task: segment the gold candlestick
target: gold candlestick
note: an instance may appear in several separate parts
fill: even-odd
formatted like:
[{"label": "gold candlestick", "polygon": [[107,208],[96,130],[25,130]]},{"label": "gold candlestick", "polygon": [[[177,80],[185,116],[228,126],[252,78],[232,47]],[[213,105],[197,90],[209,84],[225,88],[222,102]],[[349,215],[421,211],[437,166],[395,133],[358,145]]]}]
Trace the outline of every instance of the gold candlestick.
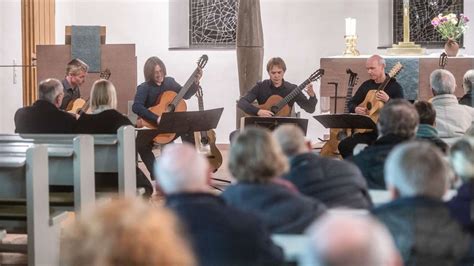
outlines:
[{"label": "gold candlestick", "polygon": [[360,54],[358,50],[356,49],[357,41],[357,36],[355,35],[347,35],[346,34],[345,39],[346,48],[343,55],[346,56],[359,56]]}]

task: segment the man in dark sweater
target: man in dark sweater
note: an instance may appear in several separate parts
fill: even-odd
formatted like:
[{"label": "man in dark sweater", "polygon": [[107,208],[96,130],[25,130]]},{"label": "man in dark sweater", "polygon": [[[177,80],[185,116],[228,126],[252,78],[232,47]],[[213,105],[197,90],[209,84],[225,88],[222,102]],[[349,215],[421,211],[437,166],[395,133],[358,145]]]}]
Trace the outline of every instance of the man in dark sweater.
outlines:
[{"label": "man in dark sweater", "polygon": [[15,114],[14,119],[16,128],[14,132],[21,133],[65,133],[74,133],[76,124],[76,120],[72,115],[61,110],[59,108],[62,102],[64,94],[63,90],[63,86],[59,80],[55,79],[47,79],[40,82],[38,91],[39,99],[31,106],[20,108]]},{"label": "man in dark sweater", "polygon": [[[267,64],[267,71],[270,78],[257,83],[251,90],[238,101],[238,106],[241,110],[250,115],[265,117],[269,117],[274,115],[271,111],[258,108],[257,106],[251,105],[256,99],[259,105],[264,104],[270,96],[277,95],[283,98],[292,92],[297,86],[284,80],[284,75],[286,71],[286,65],[282,58],[276,57],[275,58],[271,58]],[[310,98],[307,98],[303,93],[299,93],[295,98],[288,103],[289,107],[292,108],[295,102],[308,113],[314,113],[317,100],[311,82],[305,89]]]},{"label": "man in dark sweater", "polygon": [[72,60],[67,64],[66,73],[66,77],[62,80],[62,84],[64,88],[64,97],[61,103],[60,108],[62,110],[67,110],[68,106],[71,107],[70,104],[74,102],[77,99],[81,97],[80,91],[80,87],[85,81],[89,67],[86,63],[79,59],[76,58]]},{"label": "man in dark sweater", "polygon": [[209,188],[210,168],[206,158],[199,154],[193,146],[186,144],[171,144],[166,146],[157,162],[157,175],[159,183],[166,196],[166,206],[175,212],[183,224],[200,265],[282,265],[283,261],[282,249],[274,245],[268,232],[260,221],[250,213],[243,212],[227,205],[224,200],[210,193]]},{"label": "man in dark sweater", "polygon": [[[385,72],[385,61],[380,55],[373,55],[366,61],[366,68],[370,78],[362,84],[348,103],[349,112],[364,115],[368,115],[370,110],[365,106],[360,106],[364,101],[367,95],[370,90],[377,90],[384,81],[388,78],[390,79],[384,90],[380,90],[376,95],[376,99],[386,104],[390,99],[403,98],[403,91],[401,87],[394,78],[390,78]],[[376,130],[371,132],[361,133],[357,133],[341,141],[338,147],[340,153],[343,158],[347,157],[353,154],[353,150],[356,145],[362,143],[371,145],[377,138],[377,134]]]},{"label": "man in dark sweater", "polygon": [[277,141],[288,158],[290,165],[290,170],[283,177],[293,183],[301,193],[319,200],[323,202],[328,208],[341,207],[368,209],[372,206],[370,197],[368,194],[366,182],[359,169],[353,164],[343,161],[330,158],[324,158],[312,152],[309,143],[305,141],[303,133],[300,128],[294,125],[287,124],[278,127],[273,133]]}]

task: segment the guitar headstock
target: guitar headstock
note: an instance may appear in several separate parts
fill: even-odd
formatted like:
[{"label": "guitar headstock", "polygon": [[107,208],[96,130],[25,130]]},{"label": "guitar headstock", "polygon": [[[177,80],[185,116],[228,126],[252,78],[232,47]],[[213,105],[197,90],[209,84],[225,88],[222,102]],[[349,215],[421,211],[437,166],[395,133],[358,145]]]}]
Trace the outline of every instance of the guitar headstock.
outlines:
[{"label": "guitar headstock", "polygon": [[349,67],[347,70],[346,68],[346,73],[350,75],[349,78],[348,83],[348,87],[353,87],[357,84],[359,77],[358,78],[358,73],[353,72]]},{"label": "guitar headstock", "polygon": [[201,86],[198,86],[198,88],[195,95],[198,97],[203,97],[203,91]]},{"label": "guitar headstock", "polygon": [[403,65],[399,62],[397,62],[392,68],[389,72],[388,75],[392,78],[396,76],[403,68]]},{"label": "guitar headstock", "polygon": [[324,69],[319,69],[317,70],[313,73],[312,73],[308,79],[311,83],[312,82],[316,81],[324,75]]},{"label": "guitar headstock", "polygon": [[106,68],[105,70],[100,72],[100,79],[103,79],[108,80],[110,78],[111,74],[111,73],[110,69]]},{"label": "guitar headstock", "polygon": [[439,62],[439,67],[442,69],[444,69],[447,64],[448,58],[447,54],[444,52],[440,55]]},{"label": "guitar headstock", "polygon": [[204,68],[208,61],[208,57],[205,53],[204,55],[202,55],[199,59],[197,63],[198,67],[202,69],[203,68]]}]

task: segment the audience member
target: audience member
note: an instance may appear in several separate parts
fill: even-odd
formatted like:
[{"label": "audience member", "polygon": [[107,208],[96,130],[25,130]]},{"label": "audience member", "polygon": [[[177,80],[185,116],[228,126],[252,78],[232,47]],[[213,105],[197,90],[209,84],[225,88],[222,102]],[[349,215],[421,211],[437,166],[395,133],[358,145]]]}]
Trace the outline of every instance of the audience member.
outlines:
[{"label": "audience member", "polygon": [[468,138],[464,138],[456,142],[451,148],[450,156],[449,157],[451,165],[457,178],[461,178],[462,184],[457,190],[457,194],[447,203],[453,217],[457,219],[464,227],[467,230],[472,234],[474,233],[474,210],[472,207],[474,203],[473,201],[474,181],[474,138],[470,137]]},{"label": "audience member", "polygon": [[457,99],[454,94],[456,85],[455,79],[452,73],[443,69],[439,69],[432,72],[430,76],[430,83],[434,96],[432,99],[432,103],[437,113],[436,120],[436,127],[439,133],[439,138],[450,138],[463,136],[468,129],[470,127],[474,117],[474,108],[464,105],[459,104]]},{"label": "audience member", "polygon": [[175,216],[169,211],[163,208],[152,208],[138,200],[112,200],[112,201],[93,210],[92,213],[82,214],[78,220],[65,229],[62,235],[61,244],[61,260],[60,265],[71,266],[79,266],[86,265],[93,266],[134,265],[138,266],[147,265],[196,265],[191,249],[182,235]]},{"label": "audience member", "polygon": [[367,181],[370,189],[385,189],[384,172],[384,163],[389,153],[396,145],[414,138],[418,124],[419,119],[416,110],[412,104],[405,100],[399,99],[393,99],[386,104],[381,110],[379,119],[377,124],[379,137],[374,144],[368,147],[350,159],[359,167]]},{"label": "audience member", "polygon": [[[91,114],[89,114],[82,112],[77,122],[76,132],[86,134],[117,134],[117,131],[121,126],[132,125],[130,120],[116,110],[117,102],[116,89],[112,82],[104,79],[101,79],[94,82],[89,97]],[[102,174],[96,174],[96,187],[109,187],[118,188],[118,181],[117,174]],[[136,166],[136,178],[137,186],[145,189],[144,197],[149,197],[153,194],[153,186],[143,172]]]},{"label": "audience member", "polygon": [[229,204],[242,210],[251,212],[260,218],[272,233],[302,233],[311,222],[325,211],[324,205],[320,201],[302,195],[281,184],[281,177],[288,168],[288,163],[278,144],[269,131],[261,128],[251,128],[246,129],[237,136],[231,147],[229,161],[229,170],[238,183],[230,186],[223,192],[222,196]]},{"label": "audience member", "polygon": [[402,261],[391,236],[387,229],[377,221],[369,216],[365,216],[341,212],[329,212],[313,224],[307,232],[310,238],[311,258],[307,261],[306,265],[336,266],[402,266]]},{"label": "audience member", "polygon": [[55,79],[47,79],[40,82],[38,88],[38,100],[31,106],[21,108],[16,111],[14,118],[16,128],[14,132],[19,133],[74,133],[76,123],[76,119],[70,114],[59,109],[64,95],[63,86],[59,80]]},{"label": "audience member", "polygon": [[436,111],[431,103],[426,101],[419,101],[414,104],[419,116],[419,122],[418,129],[416,134],[416,138],[420,140],[426,140],[437,146],[445,155],[448,149],[448,145],[444,141],[439,138],[437,129],[435,127]]},{"label": "audience member", "polygon": [[474,69],[472,70],[468,70],[465,74],[463,78],[463,85],[464,93],[463,97],[460,98],[459,103],[460,104],[469,106],[474,107],[473,88],[474,90]]},{"label": "audience member", "polygon": [[303,132],[298,126],[287,124],[278,127],[273,133],[283,152],[288,158],[290,166],[290,170],[283,177],[293,183],[297,187],[299,191],[308,196],[322,201],[329,208],[338,207],[361,208],[367,209],[372,207],[370,197],[367,190],[367,184],[359,169],[354,165],[344,161],[322,157],[312,152],[310,143],[306,141]]},{"label": "audience member", "polygon": [[281,265],[283,261],[283,255],[281,249],[274,245],[267,230],[261,222],[251,214],[240,211],[228,205],[220,198],[211,194],[209,190],[210,175],[211,171],[207,159],[197,152],[193,146],[186,144],[170,144],[165,147],[162,155],[158,158],[156,176],[163,190],[166,194],[166,205],[175,212],[185,226],[194,250],[200,265]]},{"label": "audience member", "polygon": [[448,209],[442,199],[448,187],[449,168],[440,151],[431,144],[424,142],[414,142],[401,145],[393,150],[390,154],[385,165],[386,180],[389,192],[393,201],[377,208],[373,212],[381,222],[385,224],[391,233],[406,265],[456,265],[466,256],[469,249],[471,240],[468,234],[464,233],[460,224],[452,218]]}]

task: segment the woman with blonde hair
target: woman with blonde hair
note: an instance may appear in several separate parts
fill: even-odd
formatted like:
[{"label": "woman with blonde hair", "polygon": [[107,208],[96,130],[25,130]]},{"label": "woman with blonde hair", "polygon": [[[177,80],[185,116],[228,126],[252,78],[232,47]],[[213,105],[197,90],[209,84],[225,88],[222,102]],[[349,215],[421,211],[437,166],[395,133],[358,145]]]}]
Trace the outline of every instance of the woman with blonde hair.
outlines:
[{"label": "woman with blonde hair", "polygon": [[227,188],[221,196],[230,204],[239,209],[251,212],[262,220],[271,233],[302,233],[313,220],[324,212],[325,208],[323,204],[317,200],[301,195],[298,191],[294,190],[294,186],[286,184],[281,177],[288,169],[288,162],[279,145],[269,131],[259,128],[248,128],[237,136],[230,149],[229,170],[238,183]]},{"label": "woman with blonde hair", "polygon": [[[117,134],[117,130],[122,126],[133,125],[129,119],[116,110],[117,102],[116,89],[112,82],[104,79],[95,80],[90,93],[90,107],[91,113],[82,113],[77,121],[76,128],[76,133],[91,134]],[[100,173],[104,177],[99,177],[96,174],[96,188],[99,187],[106,189],[110,188],[114,188],[118,186],[118,182],[115,173],[113,177],[104,176],[109,174],[107,173]],[[137,174],[137,186],[145,189],[145,196],[148,197],[152,195],[153,191],[153,187],[150,182],[140,169],[137,166],[136,170]]]},{"label": "woman with blonde hair", "polygon": [[72,266],[79,265],[101,266],[124,265],[138,265],[142,266],[153,265],[173,265],[180,266],[197,265],[189,245],[182,235],[179,227],[177,218],[168,210],[162,207],[153,208],[138,199],[116,199],[80,216],[78,220],[66,227],[62,235],[61,244],[60,265]]}]

